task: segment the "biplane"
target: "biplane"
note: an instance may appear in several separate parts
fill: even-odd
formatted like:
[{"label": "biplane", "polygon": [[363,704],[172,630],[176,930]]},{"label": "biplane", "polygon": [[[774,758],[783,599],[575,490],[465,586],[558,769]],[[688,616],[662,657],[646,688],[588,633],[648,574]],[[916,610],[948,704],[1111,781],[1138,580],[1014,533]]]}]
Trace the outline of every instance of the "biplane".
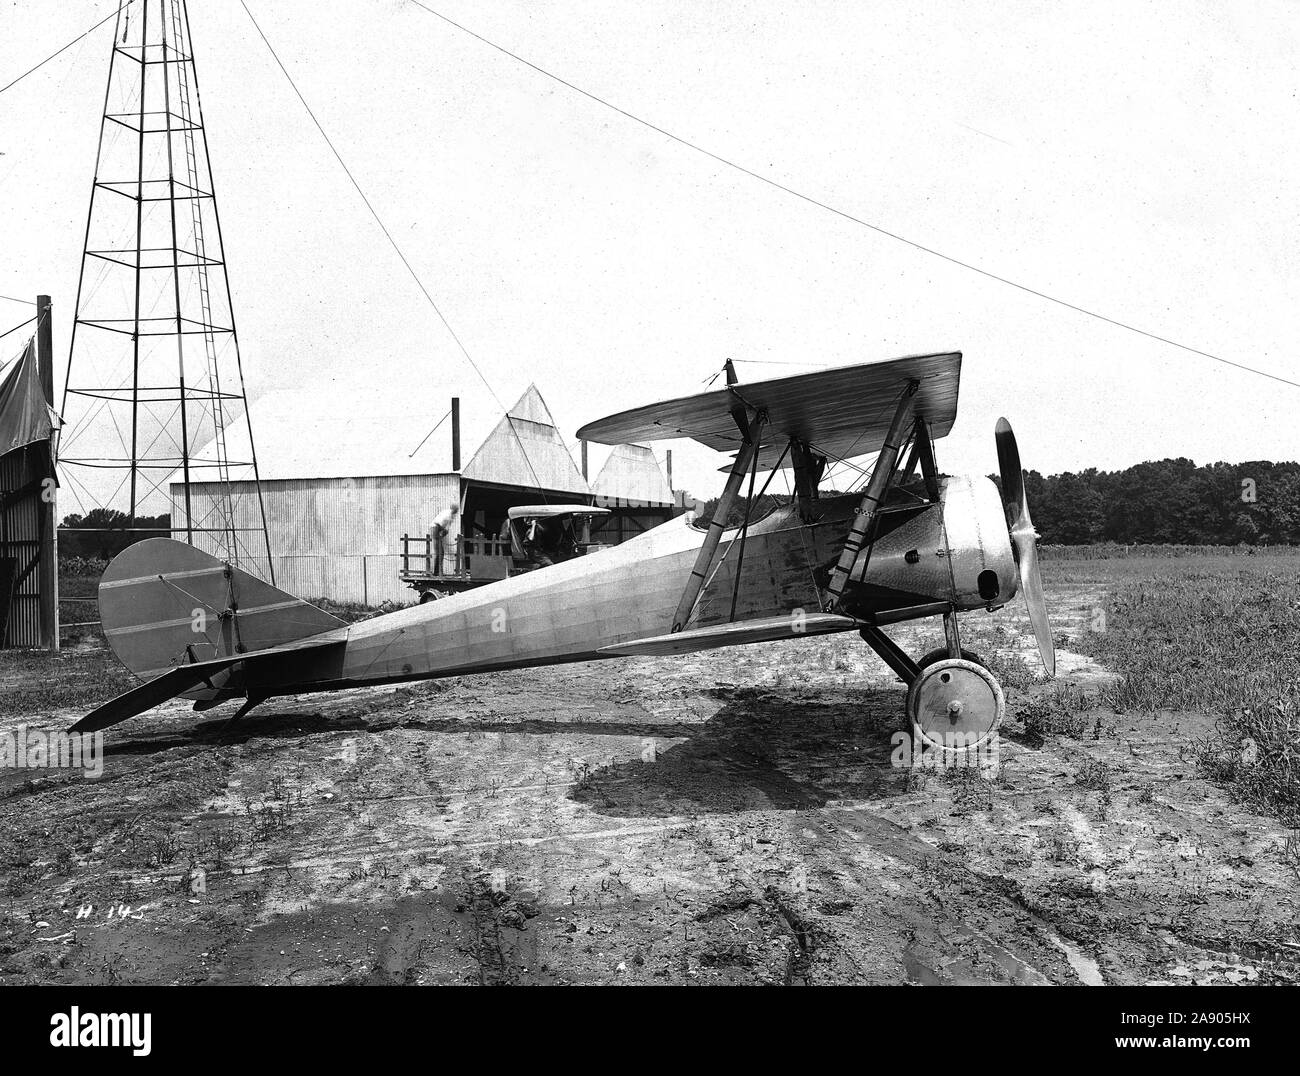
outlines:
[{"label": "biplane", "polygon": [[[945,476],[935,467],[934,442],[948,434],[956,418],[961,354],[944,352],[741,384],[728,363],[726,387],[621,413],[583,426],[579,438],[611,444],[687,437],[732,456],[723,493],[707,519],[676,518],[620,545],[351,625],[241,570],[178,541],[157,538],[131,545],[109,564],[99,588],[100,618],[113,653],[144,683],[95,709],[72,728],[81,732],[103,729],[180,695],[201,711],[230,700],[242,700],[235,719],[267,698],[550,664],[641,655],[669,655],[742,644],[856,632],[908,687],[905,708],[915,736],[936,747],[974,747],[994,733],[1005,705],[997,678],[961,641],[959,614],[999,608],[1023,592],[1044,668],[1054,675],[1053,645],[1037,563],[1036,544],[1015,436],[1004,418],[995,427],[1001,487],[985,476]],[[946,646],[917,659],[886,634],[890,625],[942,616]],[[834,495],[821,489],[828,462],[874,454],[876,459],[860,492]],[[759,519],[752,514],[756,476],[784,470],[793,478],[790,502]]]}]

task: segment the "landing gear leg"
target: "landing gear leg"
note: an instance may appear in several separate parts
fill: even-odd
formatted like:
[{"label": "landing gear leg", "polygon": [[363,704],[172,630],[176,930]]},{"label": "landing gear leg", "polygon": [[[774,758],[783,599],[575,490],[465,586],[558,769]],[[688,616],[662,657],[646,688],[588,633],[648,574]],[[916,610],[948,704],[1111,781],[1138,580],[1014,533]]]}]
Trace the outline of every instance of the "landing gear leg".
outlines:
[{"label": "landing gear leg", "polygon": [[867,625],[860,630],[861,637],[896,674],[903,683],[911,686],[921,672],[920,667],[879,628],[874,625]]},{"label": "landing gear leg", "polygon": [[945,634],[948,650],[948,656],[952,658],[959,658],[963,657],[958,619],[955,612],[944,613],[944,622]]}]

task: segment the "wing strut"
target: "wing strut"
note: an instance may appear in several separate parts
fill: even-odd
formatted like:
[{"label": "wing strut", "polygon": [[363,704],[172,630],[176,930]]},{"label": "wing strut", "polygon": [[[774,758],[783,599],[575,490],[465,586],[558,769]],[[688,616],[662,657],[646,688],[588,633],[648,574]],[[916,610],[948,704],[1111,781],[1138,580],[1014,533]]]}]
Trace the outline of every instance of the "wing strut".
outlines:
[{"label": "wing strut", "polygon": [[826,612],[838,612],[844,590],[854,565],[882,504],[905,438],[904,431],[912,414],[915,394],[919,386],[918,380],[910,380],[899,403],[881,449],[837,562],[832,570],[828,587],[829,596],[825,606]]},{"label": "wing strut", "polygon": [[935,502],[939,499],[938,475],[934,452],[934,446],[929,425],[924,417],[918,415],[915,425],[915,442],[928,496]]},{"label": "wing strut", "polygon": [[825,470],[826,458],[815,453],[806,443],[792,439],[789,444],[794,471],[795,493],[799,516],[802,523],[809,524],[815,521],[817,510],[818,489]]},{"label": "wing strut", "polygon": [[756,477],[757,451],[751,457],[745,515],[739,534],[739,547],[735,566],[729,620],[734,623],[741,580],[745,548],[754,499],[754,489]]},{"label": "wing strut", "polygon": [[731,408],[731,416],[742,434],[743,441],[733,463],[725,488],[712,516],[706,536],[698,554],[690,577],[674,614],[671,632],[676,633],[682,631],[691,615],[704,584],[725,527],[725,521],[759,447],[762,427],[766,420],[766,411],[760,411],[751,422],[742,403]]}]

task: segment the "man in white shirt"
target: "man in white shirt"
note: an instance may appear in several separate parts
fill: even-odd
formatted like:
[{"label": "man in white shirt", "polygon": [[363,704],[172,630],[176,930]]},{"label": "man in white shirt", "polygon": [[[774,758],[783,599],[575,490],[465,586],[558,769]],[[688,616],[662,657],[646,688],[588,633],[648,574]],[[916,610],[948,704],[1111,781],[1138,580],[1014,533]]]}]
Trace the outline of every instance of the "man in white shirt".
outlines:
[{"label": "man in white shirt", "polygon": [[436,516],[432,524],[432,532],[434,541],[433,562],[433,573],[439,575],[443,574],[443,560],[447,537],[459,511],[457,504],[451,504]]}]

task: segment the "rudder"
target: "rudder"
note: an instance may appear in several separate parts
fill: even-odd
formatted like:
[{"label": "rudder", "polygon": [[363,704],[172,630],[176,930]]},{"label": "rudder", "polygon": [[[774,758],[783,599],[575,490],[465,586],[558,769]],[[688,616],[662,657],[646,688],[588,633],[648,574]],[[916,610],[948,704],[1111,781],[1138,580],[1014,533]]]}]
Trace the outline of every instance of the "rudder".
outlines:
[{"label": "rudder", "polygon": [[130,545],[109,564],[99,584],[99,612],[106,639],[117,658],[140,679],[149,680],[179,665],[269,649],[346,626],[340,619],[239,569],[182,542],[166,538],[152,538]]}]

